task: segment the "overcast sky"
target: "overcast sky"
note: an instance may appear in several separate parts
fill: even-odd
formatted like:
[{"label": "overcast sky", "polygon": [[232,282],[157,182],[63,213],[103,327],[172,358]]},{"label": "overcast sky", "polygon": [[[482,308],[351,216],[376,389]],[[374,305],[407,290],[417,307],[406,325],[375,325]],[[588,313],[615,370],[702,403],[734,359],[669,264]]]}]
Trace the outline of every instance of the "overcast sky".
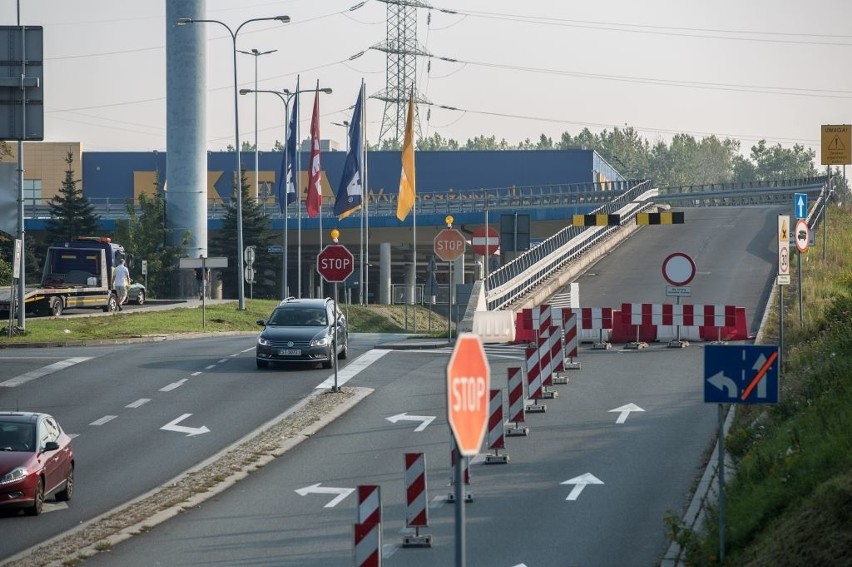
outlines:
[{"label": "overcast sky", "polygon": [[[423,133],[464,141],[478,135],[495,136],[513,144],[545,134],[556,139],[563,133],[631,126],[652,143],[679,133],[740,139],[744,155],[758,139],[788,147],[799,143],[820,152],[820,125],[852,123],[852,30],[852,1],[818,0],[806,3],[790,0],[602,0],[578,2],[567,0],[434,0],[432,10],[418,9],[418,43],[435,57],[417,60],[418,96],[451,109],[419,107]],[[152,151],[165,149],[165,1],[68,0],[27,0],[21,3],[20,24],[44,26],[45,141],[81,141],[85,151]],[[362,77],[369,96],[385,89],[386,54],[372,48],[385,42],[387,4],[373,0],[354,10],[357,0],[208,0],[206,17],[223,21],[234,28],[249,18],[289,14],[292,23],[249,23],[238,35],[238,49],[278,50],[258,58],[258,89],[294,89],[298,73],[303,89],[319,82],[335,91],[321,97],[321,135],[344,145],[344,128],[331,123],[349,120]],[[231,39],[222,27],[208,24],[208,150],[221,150],[233,143],[233,83]],[[258,146],[266,151],[283,138],[283,104],[271,94],[258,98]],[[254,97],[240,97],[240,139],[254,142]],[[371,98],[367,103],[368,140],[377,142],[385,103]],[[239,87],[254,88],[254,56],[239,55]],[[17,25],[16,2],[0,3],[3,25]],[[307,136],[313,95],[302,97],[301,132]]]}]

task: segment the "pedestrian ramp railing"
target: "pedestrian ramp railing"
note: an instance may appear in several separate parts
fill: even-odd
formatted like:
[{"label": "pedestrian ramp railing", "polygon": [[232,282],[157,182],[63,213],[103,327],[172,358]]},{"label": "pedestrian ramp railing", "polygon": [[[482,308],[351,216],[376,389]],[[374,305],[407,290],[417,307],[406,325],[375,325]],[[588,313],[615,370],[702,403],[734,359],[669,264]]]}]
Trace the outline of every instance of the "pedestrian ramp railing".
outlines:
[{"label": "pedestrian ramp railing", "polygon": [[593,214],[620,214],[620,226],[577,227],[567,226],[535,247],[519,256],[488,275],[485,296],[487,310],[501,310],[517,302],[542,283],[593,247],[612,237],[629,226],[635,225],[636,214],[655,206],[653,200],[657,195],[657,190],[651,188],[649,180],[633,181],[633,186],[619,196],[595,210]]}]

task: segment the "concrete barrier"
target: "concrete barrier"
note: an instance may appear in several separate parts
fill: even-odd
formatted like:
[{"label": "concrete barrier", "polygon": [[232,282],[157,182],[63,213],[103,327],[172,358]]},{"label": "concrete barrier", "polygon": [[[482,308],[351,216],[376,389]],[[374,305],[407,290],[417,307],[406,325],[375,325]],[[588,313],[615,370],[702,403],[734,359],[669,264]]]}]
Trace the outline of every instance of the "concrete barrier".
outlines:
[{"label": "concrete barrier", "polygon": [[476,311],[473,316],[472,332],[481,338],[483,343],[510,343],[514,342],[516,337],[515,320],[515,314],[511,311]]}]

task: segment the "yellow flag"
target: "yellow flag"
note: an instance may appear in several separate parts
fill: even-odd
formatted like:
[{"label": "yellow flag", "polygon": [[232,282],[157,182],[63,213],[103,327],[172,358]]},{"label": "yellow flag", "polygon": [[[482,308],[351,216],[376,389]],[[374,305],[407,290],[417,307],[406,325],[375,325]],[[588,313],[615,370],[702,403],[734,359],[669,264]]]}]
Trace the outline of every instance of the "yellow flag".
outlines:
[{"label": "yellow flag", "polygon": [[409,101],[404,141],[402,149],[402,167],[397,204],[397,217],[401,222],[408,216],[415,204],[415,165],[413,132],[414,124],[414,100],[412,91]]}]

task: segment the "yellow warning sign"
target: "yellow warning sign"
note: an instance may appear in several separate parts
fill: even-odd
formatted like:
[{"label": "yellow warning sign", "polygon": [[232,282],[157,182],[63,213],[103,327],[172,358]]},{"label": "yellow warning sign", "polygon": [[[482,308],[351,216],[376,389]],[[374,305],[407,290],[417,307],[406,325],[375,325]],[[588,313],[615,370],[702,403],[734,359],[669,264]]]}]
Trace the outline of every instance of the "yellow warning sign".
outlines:
[{"label": "yellow warning sign", "polygon": [[822,165],[843,165],[852,163],[852,127],[849,125],[822,125],[821,146],[821,161]]}]

